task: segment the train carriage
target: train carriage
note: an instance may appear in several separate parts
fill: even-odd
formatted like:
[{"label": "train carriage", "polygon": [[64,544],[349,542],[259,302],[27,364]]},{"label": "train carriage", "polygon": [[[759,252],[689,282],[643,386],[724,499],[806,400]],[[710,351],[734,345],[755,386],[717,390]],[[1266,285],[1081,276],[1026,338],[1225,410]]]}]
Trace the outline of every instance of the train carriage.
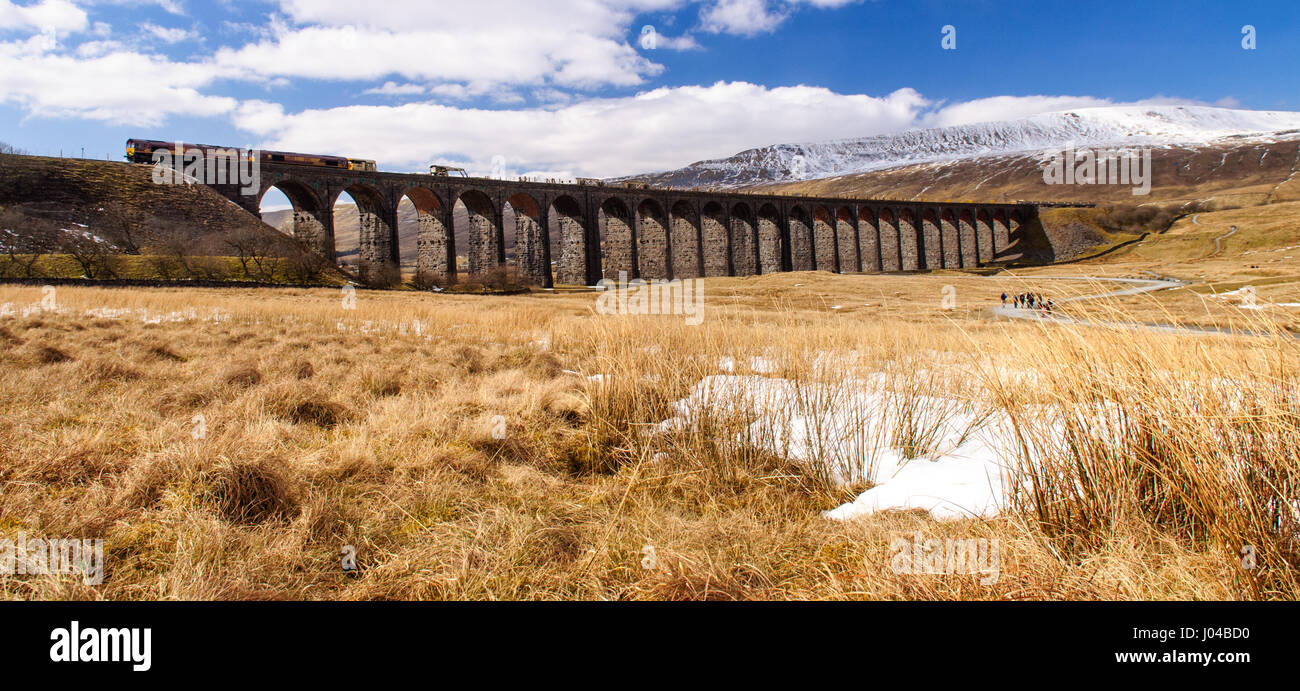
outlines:
[{"label": "train carriage", "polygon": [[[164,150],[174,152],[179,145],[187,151],[201,150],[204,158],[229,158],[244,150],[234,147],[221,147],[211,145],[141,139],[129,139],[126,143],[126,161],[134,163],[154,163],[154,152]],[[377,164],[374,160],[353,159],[345,157],[307,154],[290,152],[257,150],[249,153],[250,158],[255,153],[261,161],[284,164],[332,168],[359,171],[377,171]]]}]

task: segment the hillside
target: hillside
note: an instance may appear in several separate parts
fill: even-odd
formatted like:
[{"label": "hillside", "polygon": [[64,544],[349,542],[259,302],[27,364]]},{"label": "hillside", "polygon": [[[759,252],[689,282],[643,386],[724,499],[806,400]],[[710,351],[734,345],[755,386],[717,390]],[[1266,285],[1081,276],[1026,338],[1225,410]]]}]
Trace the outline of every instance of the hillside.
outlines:
[{"label": "hillside", "polygon": [[1300,161],[1300,136],[1270,141],[1229,139],[1210,145],[1165,147],[1152,150],[1152,181],[1149,195],[1134,195],[1132,185],[1050,185],[1043,181],[1040,154],[1015,154],[919,164],[815,180],[767,185],[765,189],[808,194],[854,195],[905,199],[1010,201],[1019,199],[1130,204],[1214,199],[1218,205],[1242,206],[1300,200],[1300,177],[1297,172]]},{"label": "hillside", "polygon": [[818,143],[772,145],[744,151],[729,158],[697,162],[678,170],[620,178],[641,180],[656,186],[687,187],[699,186],[742,187],[773,183],[792,183],[928,164],[1018,155],[1033,161],[1039,154],[1074,147],[1182,147],[1191,149],[1256,142],[1268,143],[1300,137],[1300,113],[1182,106],[1118,106],[1045,113],[1014,120],[905,131],[900,133]]},{"label": "hillside", "polygon": [[252,233],[267,240],[277,250],[288,254],[297,248],[293,241],[208,188],[200,185],[159,185],[152,182],[150,166],[103,161],[11,155],[0,155],[0,207],[17,216],[36,220],[29,224],[11,223],[19,227],[5,229],[6,243],[48,242],[50,237],[31,237],[31,233],[49,234],[51,228],[81,233],[106,243],[116,250],[134,253],[182,242],[193,254],[230,254],[224,240],[238,232]]}]

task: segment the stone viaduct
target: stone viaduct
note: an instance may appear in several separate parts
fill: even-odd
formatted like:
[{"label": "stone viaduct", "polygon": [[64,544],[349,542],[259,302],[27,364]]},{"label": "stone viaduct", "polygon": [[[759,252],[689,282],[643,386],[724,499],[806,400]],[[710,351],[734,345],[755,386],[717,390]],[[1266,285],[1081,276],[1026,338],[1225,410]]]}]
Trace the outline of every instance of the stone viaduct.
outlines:
[{"label": "stone viaduct", "polygon": [[[784,271],[886,272],[975,267],[1021,254],[1021,227],[1037,217],[1036,205],[893,201],[521,181],[327,169],[262,162],[258,195],[242,195],[236,186],[213,186],[225,196],[257,216],[261,197],[273,186],[281,190],[294,206],[294,234],[334,260],[333,206],[343,191],[357,202],[361,228],[361,265],[398,265],[397,206],[404,196],[418,209],[417,270],[454,280],[458,253],[467,256],[469,274],[482,273],[506,262],[503,222],[506,203],[515,211],[515,261],[523,274],[539,286],[592,285],[603,277],[657,279],[755,275]],[[453,207],[464,205],[469,227],[453,229]],[[466,247],[455,247],[455,236],[465,238]]]}]

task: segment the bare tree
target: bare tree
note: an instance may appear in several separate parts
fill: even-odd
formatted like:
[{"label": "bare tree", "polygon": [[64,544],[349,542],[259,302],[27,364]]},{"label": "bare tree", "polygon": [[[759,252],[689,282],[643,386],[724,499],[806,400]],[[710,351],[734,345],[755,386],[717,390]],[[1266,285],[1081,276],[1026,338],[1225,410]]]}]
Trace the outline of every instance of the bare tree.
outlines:
[{"label": "bare tree", "polygon": [[30,155],[27,151],[18,148],[1,141],[0,142],[0,154]]},{"label": "bare tree", "polygon": [[140,254],[141,224],[143,214],[136,208],[115,202],[108,202],[101,207],[99,221],[96,225],[103,235],[121,242],[121,250],[127,254]]},{"label": "bare tree", "polygon": [[92,279],[115,278],[117,274],[114,269],[114,248],[106,241],[85,230],[64,230],[60,233],[57,243],[60,251],[72,257],[82,269],[84,277]]},{"label": "bare tree", "polygon": [[192,250],[192,241],[181,232],[175,229],[160,229],[154,233],[157,243],[152,249],[154,256],[150,261],[150,265],[164,278],[169,279],[174,275],[192,277],[196,275]]},{"label": "bare tree", "polygon": [[58,228],[52,223],[43,219],[30,217],[11,209],[0,209],[0,243],[4,247],[6,261],[0,273],[7,276],[26,278],[38,277],[37,264],[53,250],[52,240],[59,232]]},{"label": "bare tree", "polygon": [[284,264],[287,274],[294,280],[301,283],[316,283],[331,264],[324,256],[302,241],[296,241],[294,247],[284,259]]},{"label": "bare tree", "polygon": [[[267,280],[273,276],[274,268],[268,260],[276,253],[277,244],[273,235],[253,228],[243,228],[233,232],[224,238],[224,243],[234,251],[246,277]],[[250,272],[250,263],[254,270]]]}]

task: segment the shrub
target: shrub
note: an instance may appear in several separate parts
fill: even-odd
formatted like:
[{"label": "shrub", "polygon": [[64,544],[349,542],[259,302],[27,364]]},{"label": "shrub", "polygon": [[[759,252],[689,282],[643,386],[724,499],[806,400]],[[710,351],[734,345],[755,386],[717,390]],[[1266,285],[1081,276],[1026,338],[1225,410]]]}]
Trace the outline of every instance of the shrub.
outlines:
[{"label": "shrub", "polygon": [[413,280],[413,287],[419,290],[431,291],[436,289],[443,290],[454,284],[446,275],[434,273],[426,270],[420,270],[416,274]]},{"label": "shrub", "polygon": [[204,474],[207,496],[215,505],[221,515],[232,522],[247,524],[256,524],[275,519],[289,518],[297,513],[297,505],[290,484],[278,469],[264,461],[229,461]]}]

